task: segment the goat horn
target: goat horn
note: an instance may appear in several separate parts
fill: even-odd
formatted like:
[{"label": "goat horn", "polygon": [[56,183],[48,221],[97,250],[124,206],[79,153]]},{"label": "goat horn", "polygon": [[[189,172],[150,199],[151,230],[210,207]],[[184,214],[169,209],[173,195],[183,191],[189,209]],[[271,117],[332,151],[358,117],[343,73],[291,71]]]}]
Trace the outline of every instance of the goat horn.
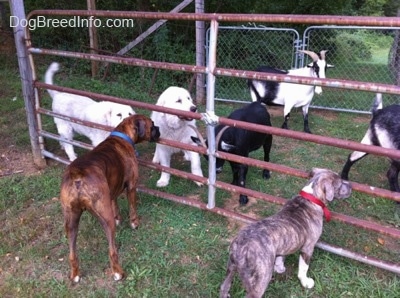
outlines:
[{"label": "goat horn", "polygon": [[231,126],[225,126],[225,127],[221,129],[219,133],[217,134],[216,139],[216,145],[218,149],[220,139],[222,136],[222,135],[225,131],[225,130],[229,128]]},{"label": "goat horn", "polygon": [[325,60],[325,53],[329,51],[327,50],[323,50],[321,51],[320,52],[321,60]]},{"label": "goat horn", "polygon": [[318,55],[314,52],[306,50],[300,50],[298,51],[304,53],[308,55],[312,58],[314,62],[318,61],[319,59]]}]

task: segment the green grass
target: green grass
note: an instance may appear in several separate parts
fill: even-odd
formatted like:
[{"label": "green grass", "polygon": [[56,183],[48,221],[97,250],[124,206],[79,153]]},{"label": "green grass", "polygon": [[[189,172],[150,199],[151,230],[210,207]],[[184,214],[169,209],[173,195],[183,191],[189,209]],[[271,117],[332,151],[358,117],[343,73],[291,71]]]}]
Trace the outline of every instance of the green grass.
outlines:
[{"label": "green grass", "polygon": [[[139,213],[141,217],[141,225],[138,230],[133,231],[128,227],[126,199],[120,201],[121,212],[124,219],[117,232],[117,240],[121,262],[127,274],[126,280],[118,283],[112,282],[106,271],[108,267],[107,244],[104,234],[98,222],[86,212],[81,221],[78,243],[83,279],[79,285],[72,286],[67,279],[68,267],[67,258],[68,250],[62,227],[62,217],[59,201],[51,199],[58,194],[59,177],[62,171],[62,166],[49,167],[42,175],[8,177],[0,180],[1,198],[1,210],[8,210],[1,214],[2,228],[1,270],[0,292],[3,297],[39,297],[43,296],[56,297],[115,297],[119,296],[136,297],[217,297],[219,284],[223,280],[229,240],[235,233],[236,226],[228,227],[226,219],[214,214],[142,194],[140,196]],[[317,280],[314,290],[303,290],[297,279],[297,254],[287,258],[287,273],[275,277],[268,290],[268,294],[277,297],[324,297],[329,292],[334,297],[395,297],[400,281],[395,275],[316,249],[309,275]],[[233,297],[241,297],[244,293],[237,279],[233,287]],[[4,190],[11,184],[19,184],[20,191],[12,196]],[[327,230],[324,235],[327,241],[337,241],[337,235],[333,231]],[[344,235],[346,241],[356,242],[354,232]],[[368,237],[362,245],[376,246]],[[333,222],[325,227],[329,227],[339,225]]]},{"label": "green grass", "polygon": [[[79,231],[78,248],[83,278],[77,286],[69,283],[68,247],[63,228],[63,218],[58,197],[60,182],[64,166],[50,161],[47,168],[29,175],[22,173],[0,178],[0,238],[0,297],[217,297],[220,285],[224,277],[230,241],[242,224],[215,214],[141,193],[138,211],[142,221],[139,229],[132,231],[129,226],[127,200],[119,200],[123,220],[116,234],[120,260],[127,276],[123,282],[113,282],[108,270],[109,266],[106,237],[98,221],[86,212],[82,218]],[[298,254],[287,257],[287,273],[275,276],[267,291],[267,297],[397,297],[400,286],[400,279],[397,275],[316,249],[309,272],[316,282],[315,289],[303,290],[297,278]],[[2,143],[29,157],[30,147],[22,98],[20,94],[18,73],[14,64],[0,70],[0,79],[8,83],[0,95],[1,131]],[[272,162],[306,170],[318,166],[340,171],[350,151],[275,137],[270,158]],[[386,260],[398,262],[400,244],[398,240],[333,221],[324,226],[323,241]],[[361,139],[368,125],[369,116],[311,110],[310,127],[315,134],[332,136],[357,141]],[[374,221],[393,227],[400,227],[400,220],[393,203],[387,200],[354,192],[349,200],[332,203],[331,210]],[[264,182],[259,168],[249,168],[247,187],[266,193],[287,198],[293,197],[306,182],[302,179],[273,172],[270,180]],[[383,158],[368,156],[353,167],[350,176],[351,180],[387,188],[385,173],[389,164]],[[91,80],[83,85],[81,77],[69,75],[66,85],[132,98],[140,91],[140,99],[154,103],[156,96],[150,96],[140,88],[132,88],[124,82],[108,84],[99,80]],[[225,191],[217,190],[217,205],[252,216],[262,217],[273,213],[280,207],[253,199],[247,207],[238,207],[238,195]],[[193,182],[173,176],[165,191],[176,195],[194,198],[205,202],[207,198],[207,187],[198,188]],[[160,175],[157,171],[141,168],[141,183],[153,189]],[[302,118],[300,110],[294,110],[290,122],[291,130],[302,130]],[[154,150],[154,144],[138,145],[141,158],[150,159]],[[217,114],[226,115],[239,105],[217,103]],[[271,110],[273,126],[280,126],[283,119],[281,109]],[[189,171],[189,166],[180,155],[173,158],[172,166]],[[245,292],[236,278],[231,291],[232,297],[243,297]],[[217,178],[227,183],[233,179],[227,163],[224,170]],[[47,142],[48,150],[63,154],[56,142]],[[55,130],[52,118],[44,120],[45,129]],[[251,154],[254,158],[263,159],[260,150]],[[207,174],[207,166],[203,159],[203,172]],[[45,93],[42,101],[50,103]],[[200,105],[200,112],[206,108]],[[10,100],[16,95],[17,101]],[[205,125],[198,123],[202,130]]]}]

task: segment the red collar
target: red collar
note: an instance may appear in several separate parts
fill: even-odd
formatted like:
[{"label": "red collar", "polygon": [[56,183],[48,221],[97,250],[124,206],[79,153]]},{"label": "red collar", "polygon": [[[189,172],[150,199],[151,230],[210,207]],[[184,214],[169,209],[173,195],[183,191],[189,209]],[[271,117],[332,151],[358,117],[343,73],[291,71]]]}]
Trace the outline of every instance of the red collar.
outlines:
[{"label": "red collar", "polygon": [[322,208],[327,222],[329,222],[331,217],[331,216],[330,212],[326,206],[322,201],[311,194],[304,191],[300,191],[299,195],[308,200],[318,205]]}]

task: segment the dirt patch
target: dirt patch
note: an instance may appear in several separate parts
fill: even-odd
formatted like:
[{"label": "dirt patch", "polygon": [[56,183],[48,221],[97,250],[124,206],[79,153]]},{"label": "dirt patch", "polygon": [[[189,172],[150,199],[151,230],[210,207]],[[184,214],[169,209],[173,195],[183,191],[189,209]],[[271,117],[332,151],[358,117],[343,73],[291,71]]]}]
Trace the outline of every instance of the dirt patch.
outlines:
[{"label": "dirt patch", "polygon": [[0,29],[0,53],[8,55],[15,55],[15,45],[13,33],[11,30]]},{"label": "dirt patch", "polygon": [[26,150],[22,150],[14,145],[7,146],[3,141],[0,141],[0,148],[6,148],[1,150],[0,163],[0,178],[3,177],[12,175],[17,174],[29,175],[41,173],[40,169],[34,164],[33,160],[33,156],[31,152]]}]

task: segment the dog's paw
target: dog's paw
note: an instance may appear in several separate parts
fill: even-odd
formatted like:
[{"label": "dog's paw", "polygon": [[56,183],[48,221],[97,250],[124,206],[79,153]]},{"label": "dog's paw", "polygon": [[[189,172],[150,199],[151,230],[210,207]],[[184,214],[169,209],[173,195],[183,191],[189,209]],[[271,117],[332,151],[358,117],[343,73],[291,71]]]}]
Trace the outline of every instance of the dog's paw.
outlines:
[{"label": "dog's paw", "polygon": [[169,181],[163,180],[161,179],[157,181],[156,186],[159,187],[166,187],[169,183]]},{"label": "dog's paw", "polygon": [[183,157],[185,161],[190,161],[191,159],[190,155],[186,152],[184,152],[184,156]]},{"label": "dog's paw", "polygon": [[123,275],[119,273],[114,273],[113,276],[114,281],[118,281],[122,279],[123,277]]},{"label": "dog's paw", "polygon": [[274,270],[275,272],[281,274],[285,272],[286,270],[285,266],[281,265],[283,264],[277,265],[275,263]]},{"label": "dog's paw", "polygon": [[137,219],[138,220],[134,220],[130,222],[131,228],[133,229],[137,229],[139,226],[139,220]]},{"label": "dog's paw", "polygon": [[300,279],[300,281],[303,287],[309,289],[313,288],[315,283],[313,279],[308,277],[303,277],[305,278]]},{"label": "dog's paw", "polygon": [[72,280],[74,283],[78,283],[80,280],[80,276],[78,275],[74,277],[73,276]]},{"label": "dog's paw", "polygon": [[246,195],[242,195],[241,193],[239,200],[240,205],[243,206],[247,204],[248,202],[249,201],[247,196]]}]

